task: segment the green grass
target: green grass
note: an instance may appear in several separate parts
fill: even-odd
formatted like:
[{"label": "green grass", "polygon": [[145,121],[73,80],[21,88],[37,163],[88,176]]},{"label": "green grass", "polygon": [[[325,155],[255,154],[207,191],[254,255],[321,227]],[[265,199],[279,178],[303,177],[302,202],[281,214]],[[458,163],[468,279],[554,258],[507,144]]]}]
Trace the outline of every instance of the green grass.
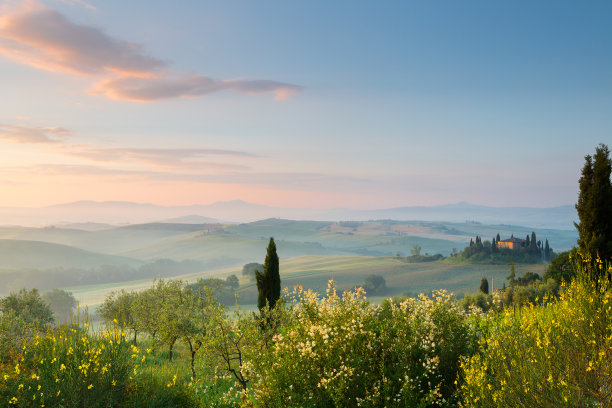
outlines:
[{"label": "green grass", "polygon": [[[404,260],[393,257],[377,257],[342,255],[330,256],[309,255],[290,258],[281,258],[280,265],[282,287],[291,289],[297,284],[324,293],[329,279],[334,279],[340,292],[362,285],[366,277],[371,274],[381,275],[385,278],[387,287],[384,297],[399,296],[406,294],[430,293],[433,289],[446,289],[460,297],[466,293],[477,292],[482,277],[486,277],[497,288],[501,288],[509,271],[509,265],[484,265],[450,264],[439,261],[423,263],[409,263]],[[82,306],[94,307],[102,302],[107,294],[114,290],[140,290],[151,287],[152,279],[145,279],[114,284],[91,285],[65,288],[73,293]],[[240,278],[239,303],[243,305],[251,305],[256,303],[257,293],[255,282],[241,275],[241,268],[225,268],[208,272],[181,275],[174,278],[193,282],[200,278],[220,277],[225,278],[232,273]],[[516,275],[520,276],[529,270],[544,275],[546,264],[530,264],[528,265],[515,265]]]}]

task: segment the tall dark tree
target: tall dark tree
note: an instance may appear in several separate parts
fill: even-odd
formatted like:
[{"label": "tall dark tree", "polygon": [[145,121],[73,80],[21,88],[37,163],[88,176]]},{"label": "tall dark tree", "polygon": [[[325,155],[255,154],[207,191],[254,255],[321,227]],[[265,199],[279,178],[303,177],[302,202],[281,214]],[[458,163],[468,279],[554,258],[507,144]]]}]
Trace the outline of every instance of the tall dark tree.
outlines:
[{"label": "tall dark tree", "polygon": [[580,193],[576,207],[580,223],[575,223],[579,235],[578,244],[583,253],[589,255],[593,258],[599,257],[604,260],[612,261],[612,186],[610,178],[612,171],[612,162],[609,149],[606,145],[601,144],[596,148],[596,152],[593,158],[589,155],[585,156],[585,162],[579,182]]},{"label": "tall dark tree", "polygon": [[511,260],[510,267],[510,273],[507,278],[507,279],[509,282],[511,287],[514,287],[516,283],[515,265],[513,260]]},{"label": "tall dark tree", "polygon": [[255,273],[258,291],[258,307],[261,311],[267,304],[271,308],[273,308],[280,297],[281,287],[279,268],[279,259],[276,250],[276,246],[273,238],[270,238],[269,244],[267,248],[267,252],[264,264],[264,272],[262,273],[256,270]]},{"label": "tall dark tree", "polygon": [[501,239],[499,233],[497,233],[496,237],[496,241],[499,242]]},{"label": "tall dark tree", "polygon": [[600,144],[596,149],[593,158],[589,155],[585,156],[585,162],[579,182],[580,192],[576,206],[580,223],[574,223],[578,232],[578,244],[583,255],[591,256],[593,259],[599,256],[602,260],[612,261],[612,185],[609,177],[612,172],[612,159],[610,159],[610,151],[606,145]]},{"label": "tall dark tree", "polygon": [[489,286],[488,279],[485,277],[484,276],[481,280],[479,291],[485,294],[489,294]]},{"label": "tall dark tree", "polygon": [[531,234],[530,247],[529,246],[530,251],[534,253],[537,252],[538,245],[537,244],[536,236],[535,232],[532,232]]},{"label": "tall dark tree", "polygon": [[549,261],[550,259],[551,252],[549,244],[548,239],[545,240],[544,255],[545,261]]}]

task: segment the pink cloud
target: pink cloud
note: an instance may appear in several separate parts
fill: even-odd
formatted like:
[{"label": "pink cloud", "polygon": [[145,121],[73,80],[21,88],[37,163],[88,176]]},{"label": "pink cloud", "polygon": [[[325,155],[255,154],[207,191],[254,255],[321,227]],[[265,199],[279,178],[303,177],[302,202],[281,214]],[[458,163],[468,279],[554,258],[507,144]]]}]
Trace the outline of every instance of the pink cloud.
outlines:
[{"label": "pink cloud", "polygon": [[179,97],[196,97],[220,91],[228,90],[248,94],[254,94],[271,93],[275,94],[275,99],[280,100],[288,98],[300,92],[302,87],[269,80],[257,80],[251,81],[242,79],[232,80],[216,80],[202,75],[193,74],[175,78],[146,78],[126,77],[107,79],[95,83],[89,91],[93,94],[102,94],[111,99],[139,102],[148,102],[160,99]]},{"label": "pink cloud", "polygon": [[151,76],[156,69],[164,67],[165,63],[144,53],[141,46],[112,38],[99,29],[73,23],[61,14],[36,3],[26,3],[25,5],[5,13],[0,19],[0,54],[19,62],[39,69],[85,75],[94,75],[117,74],[137,76]]},{"label": "pink cloud", "polygon": [[64,128],[58,127],[33,126],[27,125],[9,125],[0,123],[0,138],[15,143],[23,143],[44,144],[63,143],[62,139],[70,134],[70,131]]},{"label": "pink cloud", "polygon": [[90,94],[103,95],[111,99],[141,102],[149,102],[161,99],[181,97],[195,97],[226,90],[247,94],[273,93],[276,100],[286,99],[300,92],[302,88],[298,86],[271,80],[250,80],[244,79],[218,80],[199,74],[168,73],[167,65],[164,61],[148,55],[141,45],[115,39],[98,28],[74,23],[58,12],[35,2],[27,2],[16,8],[2,7],[0,19],[0,54],[17,62],[43,70],[90,76],[100,78],[89,90]]}]

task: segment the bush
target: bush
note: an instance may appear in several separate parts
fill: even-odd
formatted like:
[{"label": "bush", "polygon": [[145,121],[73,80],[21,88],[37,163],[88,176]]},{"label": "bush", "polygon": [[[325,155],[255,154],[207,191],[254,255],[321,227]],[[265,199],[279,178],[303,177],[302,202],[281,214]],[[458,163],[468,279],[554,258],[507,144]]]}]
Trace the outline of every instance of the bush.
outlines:
[{"label": "bush", "polygon": [[558,300],[544,299],[545,307],[528,306],[515,310],[508,309],[497,317],[488,336],[483,338],[480,345],[481,353],[468,359],[463,366],[465,381],[461,389],[464,406],[475,407],[540,406],[609,406],[612,396],[612,307],[612,293],[608,280],[595,283],[581,279],[570,284]]},{"label": "bush", "polygon": [[282,407],[309,407],[332,406],[339,407],[428,406],[435,401],[441,405],[452,405],[461,355],[470,355],[477,347],[476,328],[453,300],[443,292],[436,292],[433,298],[408,299],[400,303],[389,301],[380,306],[368,304],[363,289],[343,293],[342,297],[337,295],[334,284],[330,281],[327,296],[320,301],[315,293],[298,289],[294,294],[296,298],[291,315],[292,319],[275,338],[269,353],[263,355],[267,361],[259,361],[257,365],[262,370],[253,378],[251,392],[255,406]]},{"label": "bush", "polygon": [[383,276],[372,274],[367,276],[363,284],[363,288],[368,295],[379,295],[383,294],[386,290],[386,281]]},{"label": "bush", "polygon": [[494,301],[494,295],[486,294],[481,291],[476,294],[466,294],[460,303],[462,307],[466,312],[475,307],[479,308],[483,312],[487,312],[492,309],[494,309],[495,304]]},{"label": "bush", "polygon": [[92,336],[87,333],[87,322],[81,326],[77,324],[68,325],[25,339],[20,348],[13,350],[12,362],[0,365],[0,399],[1,403],[23,407],[57,406],[66,407],[102,407],[115,406],[124,399],[130,375],[134,374],[136,368],[135,361],[142,361],[137,349],[127,344],[122,333],[117,331]]}]

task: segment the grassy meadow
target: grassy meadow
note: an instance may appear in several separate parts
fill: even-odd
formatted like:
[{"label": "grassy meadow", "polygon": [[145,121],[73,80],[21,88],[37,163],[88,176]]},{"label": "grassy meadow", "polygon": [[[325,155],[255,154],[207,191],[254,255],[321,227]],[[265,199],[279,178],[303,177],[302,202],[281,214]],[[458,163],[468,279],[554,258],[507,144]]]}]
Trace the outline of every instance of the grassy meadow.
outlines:
[{"label": "grassy meadow", "polygon": [[[386,297],[408,295],[413,296],[423,292],[428,293],[437,289],[447,289],[458,297],[477,291],[481,278],[486,277],[497,289],[502,287],[509,273],[509,265],[481,265],[453,264],[442,261],[417,263],[408,263],[404,258],[388,257],[354,256],[347,255],[331,256],[307,255],[280,259],[281,277],[282,288],[292,289],[297,284],[324,294],[329,280],[333,278],[339,291],[350,290],[362,285],[367,277],[372,274],[383,276],[386,281],[387,291],[375,298],[380,300]],[[107,294],[116,290],[142,290],[152,285],[152,279],[141,279],[132,281],[67,287],[63,289],[71,291],[82,306],[94,308],[102,302]],[[233,274],[239,277],[240,285],[238,292],[238,303],[244,306],[256,304],[257,289],[253,278],[241,276],[241,268],[225,268],[207,272],[179,275],[172,278],[192,282],[202,278],[218,277],[223,278]],[[543,276],[547,266],[543,264],[517,264],[515,267],[518,277],[527,272],[534,272]]]}]

